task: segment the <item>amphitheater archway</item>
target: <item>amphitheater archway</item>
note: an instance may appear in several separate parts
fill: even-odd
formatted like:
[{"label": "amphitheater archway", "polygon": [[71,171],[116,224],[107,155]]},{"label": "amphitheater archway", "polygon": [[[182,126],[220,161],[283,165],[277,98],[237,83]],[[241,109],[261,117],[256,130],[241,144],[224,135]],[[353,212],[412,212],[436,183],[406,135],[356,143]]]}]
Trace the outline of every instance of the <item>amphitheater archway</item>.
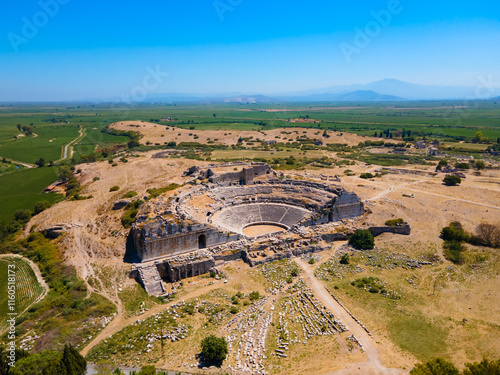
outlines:
[{"label": "amphitheater archway", "polygon": [[203,234],[198,237],[198,247],[199,249],[203,249],[207,247],[207,239],[205,234]]}]

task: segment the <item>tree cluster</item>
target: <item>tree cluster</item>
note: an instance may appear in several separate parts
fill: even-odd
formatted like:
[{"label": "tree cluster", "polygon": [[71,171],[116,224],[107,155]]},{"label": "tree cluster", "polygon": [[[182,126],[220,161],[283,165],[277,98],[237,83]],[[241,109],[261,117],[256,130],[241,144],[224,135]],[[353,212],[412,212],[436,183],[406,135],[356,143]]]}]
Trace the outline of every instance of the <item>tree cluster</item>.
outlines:
[{"label": "tree cluster", "polygon": [[466,232],[463,228],[461,222],[453,222],[441,229],[440,238],[444,240],[444,253],[447,258],[454,263],[458,264],[463,263],[463,251],[465,251],[464,242],[474,245],[480,245],[495,248],[500,247],[500,224],[480,223],[476,228],[474,234]]},{"label": "tree cluster", "polygon": [[490,361],[488,359],[484,359],[480,362],[470,363],[465,364],[465,369],[461,373],[453,363],[448,362],[441,358],[436,358],[422,364],[418,364],[410,371],[410,375],[496,375],[500,374],[500,360]]},{"label": "tree cluster", "polygon": [[77,350],[70,345],[66,345],[62,353],[48,350],[35,354],[30,354],[18,352],[19,356],[16,355],[16,361],[14,366],[7,366],[6,356],[8,355],[6,350],[2,350],[1,354],[2,360],[0,371],[0,375],[52,375],[56,374],[61,375],[86,375],[87,363],[84,357],[79,354]]}]

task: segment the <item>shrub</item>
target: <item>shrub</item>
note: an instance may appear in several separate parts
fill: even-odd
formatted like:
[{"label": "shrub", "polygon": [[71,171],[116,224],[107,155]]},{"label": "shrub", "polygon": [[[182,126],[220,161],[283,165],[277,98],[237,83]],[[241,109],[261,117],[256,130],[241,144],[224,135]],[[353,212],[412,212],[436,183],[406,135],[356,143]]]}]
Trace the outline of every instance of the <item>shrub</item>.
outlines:
[{"label": "shrub", "polygon": [[112,186],[109,191],[112,192],[117,191],[121,188],[120,187],[115,185],[116,186]]},{"label": "shrub", "polygon": [[460,222],[451,222],[448,227],[443,227],[440,234],[440,238],[444,240],[445,241],[456,241],[460,242],[469,240],[469,235],[465,232]]},{"label": "shrub", "polygon": [[312,265],[315,264],[316,261],[315,260],[313,257],[311,257],[308,262],[308,263]]},{"label": "shrub", "polygon": [[146,365],[148,366],[143,366],[140,371],[137,375],[155,375],[157,374],[156,367],[153,365]]},{"label": "shrub", "polygon": [[350,260],[349,254],[345,253],[346,254],[343,254],[340,260],[340,264],[344,264],[345,265],[349,264]]},{"label": "shrub", "polygon": [[51,203],[47,201],[40,201],[35,204],[34,210],[34,214],[36,215],[47,209],[51,207]]},{"label": "shrub", "polygon": [[445,241],[444,248],[444,254],[447,259],[456,264],[462,264],[463,262],[463,255],[462,253],[465,249],[461,242],[457,241]]},{"label": "shrub", "polygon": [[149,198],[151,199],[155,198],[164,193],[175,189],[181,186],[174,183],[172,183],[166,187],[160,188],[156,188],[148,189],[147,192],[150,196]]},{"label": "shrub", "polygon": [[470,169],[470,165],[466,163],[462,162],[461,163],[457,163],[455,166],[455,168],[459,169],[463,169],[466,170]]},{"label": "shrub", "polygon": [[476,231],[477,237],[481,243],[487,246],[496,248],[500,246],[500,225],[497,225],[485,223],[481,223],[476,227]]},{"label": "shrub", "polygon": [[375,176],[370,173],[362,173],[360,176],[360,178],[365,179],[369,179],[374,177]]},{"label": "shrub", "polygon": [[239,311],[237,307],[236,306],[232,306],[229,311],[230,311],[231,315],[232,313],[233,315],[238,313]]},{"label": "shrub", "polygon": [[491,374],[500,374],[500,360],[492,361],[488,361],[490,360],[484,358],[482,362],[478,363],[468,363],[465,365],[466,367],[463,372],[463,375],[477,375],[486,374],[484,375]]},{"label": "shrub", "polygon": [[359,229],[355,231],[355,232],[349,239],[349,244],[355,248],[356,249],[360,250],[364,250],[373,249],[374,247],[374,238],[371,232],[367,230],[361,230]]},{"label": "shrub", "polygon": [[461,183],[461,178],[457,176],[453,175],[448,175],[444,177],[443,181],[446,186],[453,186],[457,185]]},{"label": "shrub", "polygon": [[258,300],[260,297],[260,293],[258,291],[254,291],[249,294],[249,296],[250,300],[255,301],[253,300]]},{"label": "shrub", "polygon": [[474,168],[478,170],[481,170],[486,168],[485,162],[482,160],[476,160],[474,163]]},{"label": "shrub", "polygon": [[397,218],[399,219],[395,219],[387,220],[385,223],[386,226],[395,226],[402,225],[404,224],[404,220],[401,218]]},{"label": "shrub", "polygon": [[14,215],[14,219],[21,224],[25,224],[28,223],[31,218],[32,214],[30,210],[24,209],[20,209],[22,210],[17,210]]},{"label": "shrub", "polygon": [[137,195],[137,192],[133,191],[131,191],[127,192],[127,193],[123,195],[123,198],[131,198]]},{"label": "shrub", "polygon": [[445,159],[441,159],[438,164],[436,168],[436,171],[442,170],[442,166],[443,167],[448,165],[448,163]]},{"label": "shrub", "polygon": [[410,375],[432,375],[436,374],[445,375],[459,375],[460,373],[458,369],[451,363],[444,360],[440,358],[436,358],[431,360],[424,364],[418,364],[410,371]]},{"label": "shrub", "polygon": [[137,216],[138,210],[136,209],[132,209],[127,211],[126,212],[121,218],[121,221],[122,225],[126,228],[130,227],[133,222],[135,221],[135,217]]}]

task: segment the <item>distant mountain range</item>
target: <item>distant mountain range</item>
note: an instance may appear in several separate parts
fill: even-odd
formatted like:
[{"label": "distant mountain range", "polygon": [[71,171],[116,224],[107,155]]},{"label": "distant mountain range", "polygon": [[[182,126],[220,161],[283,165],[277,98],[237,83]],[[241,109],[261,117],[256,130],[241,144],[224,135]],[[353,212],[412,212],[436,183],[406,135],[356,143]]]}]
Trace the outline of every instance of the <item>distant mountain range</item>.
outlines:
[{"label": "distant mountain range", "polygon": [[[374,102],[420,100],[431,100],[484,99],[484,97],[476,98],[477,87],[424,85],[409,83],[394,79],[386,79],[366,84],[358,84],[346,86],[335,86],[317,89],[280,93],[269,95],[245,95],[238,93],[195,95],[174,93],[168,94],[156,94],[147,96],[149,101],[192,102],[260,103],[284,101],[304,102],[321,101],[356,102]],[[500,97],[493,97],[500,94],[500,88],[490,89],[492,100],[500,100]]]}]

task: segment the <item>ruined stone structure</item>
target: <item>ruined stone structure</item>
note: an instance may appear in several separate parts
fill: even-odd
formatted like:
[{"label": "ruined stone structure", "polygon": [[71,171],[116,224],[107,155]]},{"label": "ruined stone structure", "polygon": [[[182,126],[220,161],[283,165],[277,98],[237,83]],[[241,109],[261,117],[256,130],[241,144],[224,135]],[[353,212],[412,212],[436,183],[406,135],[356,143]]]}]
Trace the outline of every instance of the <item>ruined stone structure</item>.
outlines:
[{"label": "ruined stone structure", "polygon": [[153,221],[144,223],[140,221],[134,223],[132,231],[134,242],[138,256],[141,261],[147,261],[169,256],[174,256],[195,250],[209,247],[237,240],[239,235],[221,232],[205,224],[177,224],[171,220],[167,220],[160,217]]},{"label": "ruined stone structure", "polygon": [[[254,178],[267,174],[270,174],[272,171],[269,165],[264,163],[252,163],[234,162],[232,163],[214,164],[207,167],[201,168],[197,166],[194,166],[188,169],[184,174],[184,176],[192,176],[202,180],[207,179],[212,183],[227,185],[249,185],[253,183]],[[235,171],[218,172],[228,168],[234,168],[237,170]]]},{"label": "ruined stone structure", "polygon": [[[265,163],[228,163],[204,168],[194,167],[188,169],[183,175],[193,177],[193,186],[182,190],[165,202],[148,202],[149,207],[155,206],[156,217],[142,211],[132,227],[132,235],[138,256],[142,263],[137,265],[132,272],[143,284],[149,293],[159,295],[165,292],[160,279],[175,281],[188,277],[195,276],[214,270],[220,260],[238,258],[248,259],[243,244],[251,238],[245,234],[246,229],[251,227],[268,226],[286,231],[358,217],[364,214],[363,204],[356,195],[334,185],[298,180],[283,180]],[[222,255],[209,250],[236,242],[240,245],[234,250]],[[265,233],[251,236],[267,236],[271,234]],[[195,183],[197,179],[204,180],[203,184]]]}]

